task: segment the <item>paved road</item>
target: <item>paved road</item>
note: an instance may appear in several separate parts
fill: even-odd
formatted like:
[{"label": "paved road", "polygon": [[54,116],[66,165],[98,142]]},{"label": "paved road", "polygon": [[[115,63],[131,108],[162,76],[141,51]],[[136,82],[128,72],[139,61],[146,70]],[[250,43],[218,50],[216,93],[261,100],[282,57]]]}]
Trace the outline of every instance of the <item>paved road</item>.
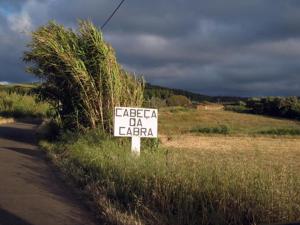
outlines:
[{"label": "paved road", "polygon": [[17,122],[12,124],[0,125],[0,225],[95,225],[93,216],[79,201],[75,194],[66,187],[56,174],[54,169],[46,163],[44,153],[36,147],[35,133],[36,125],[28,123]]}]

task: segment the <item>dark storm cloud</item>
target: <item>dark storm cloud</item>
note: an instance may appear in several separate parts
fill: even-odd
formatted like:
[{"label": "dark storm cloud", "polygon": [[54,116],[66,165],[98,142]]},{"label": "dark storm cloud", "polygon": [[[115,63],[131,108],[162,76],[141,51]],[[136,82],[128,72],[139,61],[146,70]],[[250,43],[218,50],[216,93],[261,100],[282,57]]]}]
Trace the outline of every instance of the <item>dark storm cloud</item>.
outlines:
[{"label": "dark storm cloud", "polygon": [[[146,80],[155,84],[187,89],[197,92],[215,95],[299,95],[300,89],[300,67],[297,62],[300,55],[300,2],[296,0],[253,0],[249,1],[233,0],[213,0],[209,1],[195,0],[154,0],[150,1],[128,0],[104,30],[105,37],[115,48],[120,61],[125,68],[144,75]],[[71,2],[66,0],[48,0],[6,1],[0,0],[0,65],[3,69],[0,73],[0,80],[17,81],[29,80],[31,76],[24,76],[22,70],[23,65],[19,60],[28,37],[20,31],[32,29],[53,19],[68,26],[75,27],[77,18],[90,19],[100,27],[119,2],[115,0],[75,0]]]}]

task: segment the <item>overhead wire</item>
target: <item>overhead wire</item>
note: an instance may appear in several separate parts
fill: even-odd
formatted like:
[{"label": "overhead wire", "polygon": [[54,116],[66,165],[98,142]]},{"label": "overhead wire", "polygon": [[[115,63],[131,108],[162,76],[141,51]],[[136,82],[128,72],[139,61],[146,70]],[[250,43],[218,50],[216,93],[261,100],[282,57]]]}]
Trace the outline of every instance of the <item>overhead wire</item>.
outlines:
[{"label": "overhead wire", "polygon": [[104,28],[112,18],[122,5],[125,1],[126,0],[122,0],[112,13],[106,20],[101,27],[102,31]]}]

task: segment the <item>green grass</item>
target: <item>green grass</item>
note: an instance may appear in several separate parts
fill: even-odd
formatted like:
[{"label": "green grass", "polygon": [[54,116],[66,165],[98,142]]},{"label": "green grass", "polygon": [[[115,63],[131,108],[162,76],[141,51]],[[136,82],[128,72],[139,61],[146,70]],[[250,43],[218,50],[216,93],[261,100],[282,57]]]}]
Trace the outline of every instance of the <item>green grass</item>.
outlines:
[{"label": "green grass", "polygon": [[[42,145],[66,174],[73,178],[77,185],[86,190],[98,204],[106,219],[115,224],[165,224],[178,225],[209,224],[248,224],[284,222],[300,220],[300,177],[299,173],[300,163],[294,152],[286,152],[296,163],[290,164],[282,157],[273,158],[263,152],[232,152],[226,153],[205,151],[207,152],[165,149],[154,149],[143,146],[141,157],[134,156],[129,152],[130,146],[127,139],[111,139],[96,131],[92,131],[84,135],[80,135],[79,140],[72,134],[65,136],[60,142],[53,144],[44,142]],[[103,202],[109,202],[108,205],[103,206]],[[103,201],[103,196],[108,201]]]},{"label": "green grass", "polygon": [[174,135],[183,134],[187,133],[194,132],[195,129],[200,128],[212,130],[217,127],[225,126],[230,128],[230,135],[263,135],[261,131],[276,129],[300,129],[300,122],[291,120],[274,118],[266,116],[247,114],[221,110],[217,111],[189,109],[185,109],[170,107],[162,108],[159,112],[159,130],[161,134],[170,135]]},{"label": "green grass", "polygon": [[10,93],[8,93],[3,91],[1,92],[0,93],[0,116],[7,117],[21,118],[28,117],[47,117],[50,113],[50,108],[48,104],[46,103],[41,102],[37,102],[34,96],[26,94],[19,94],[14,92]]}]

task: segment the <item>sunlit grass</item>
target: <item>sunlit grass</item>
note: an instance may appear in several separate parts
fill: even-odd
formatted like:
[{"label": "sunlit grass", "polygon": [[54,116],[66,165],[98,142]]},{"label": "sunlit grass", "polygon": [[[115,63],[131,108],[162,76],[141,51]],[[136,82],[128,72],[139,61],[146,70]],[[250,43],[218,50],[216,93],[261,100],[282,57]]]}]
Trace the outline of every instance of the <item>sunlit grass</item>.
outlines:
[{"label": "sunlit grass", "polygon": [[[140,159],[129,152],[130,146],[126,139],[111,139],[94,131],[82,136],[76,141],[73,135],[65,137],[62,142],[54,145],[44,145],[55,157],[58,164],[68,174],[82,187],[94,187],[91,194],[100,205],[99,196],[104,195],[109,201],[117,203],[121,212],[126,212],[134,218],[137,224],[159,224],[184,224],[190,225],[197,224],[247,224],[284,222],[300,220],[300,177],[297,172],[300,164],[298,153],[293,151],[284,153],[289,158],[281,157],[280,153],[258,151],[244,152],[241,145],[239,151],[235,150],[226,152],[177,149],[158,149],[154,151],[144,146]],[[128,224],[120,219],[118,224]]]}]

